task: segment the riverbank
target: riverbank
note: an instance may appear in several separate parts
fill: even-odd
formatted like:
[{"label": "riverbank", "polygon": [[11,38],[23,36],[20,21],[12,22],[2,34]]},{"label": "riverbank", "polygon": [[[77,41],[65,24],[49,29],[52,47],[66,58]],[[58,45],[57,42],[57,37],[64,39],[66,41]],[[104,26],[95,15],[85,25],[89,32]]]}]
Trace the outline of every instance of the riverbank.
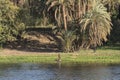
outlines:
[{"label": "riverbank", "polygon": [[[66,64],[68,63],[73,64],[97,64],[95,63],[100,64],[120,64],[120,50],[118,49],[119,50],[115,49],[117,50],[113,49],[98,49],[94,54],[93,50],[82,50],[77,52],[71,53],[59,53],[61,56],[61,63]],[[8,50],[4,49],[6,50],[3,49],[0,53],[0,63],[56,63],[58,58],[58,53],[54,52],[48,53],[32,52],[19,51],[13,50]]]}]

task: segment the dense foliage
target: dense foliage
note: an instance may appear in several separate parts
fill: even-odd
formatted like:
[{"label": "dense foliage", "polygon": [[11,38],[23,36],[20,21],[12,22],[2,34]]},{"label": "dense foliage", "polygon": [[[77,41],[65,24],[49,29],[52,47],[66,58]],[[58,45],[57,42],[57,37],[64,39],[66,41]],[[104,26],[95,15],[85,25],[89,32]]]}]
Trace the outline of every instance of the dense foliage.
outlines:
[{"label": "dense foliage", "polygon": [[0,43],[3,42],[7,41],[5,40],[10,40],[14,37],[11,35],[17,32],[13,29],[15,29],[15,24],[14,20],[16,15],[18,12],[18,7],[13,5],[13,3],[8,0],[0,0]]},{"label": "dense foliage", "polygon": [[56,26],[57,32],[60,36],[62,38],[60,38],[62,42],[63,50],[67,52],[71,51],[78,50],[81,48],[89,48],[94,47],[94,48],[101,45],[109,39],[109,42],[116,41],[116,42],[120,42],[120,37],[118,37],[120,33],[119,28],[120,24],[117,23],[119,23],[120,15],[120,0],[4,0],[0,0],[0,42],[4,41],[11,40],[16,37],[21,35],[23,30],[24,30],[24,25],[25,23],[26,27],[35,26],[42,26],[40,27],[47,26]]},{"label": "dense foliage", "polygon": [[[78,48],[82,47],[83,48],[90,48],[91,46],[96,47],[97,45],[101,45],[103,41],[107,41],[107,37],[109,33],[110,35],[111,25],[111,20],[110,15],[107,11],[107,8],[102,4],[100,0],[88,0],[84,1],[76,0],[69,1],[63,0],[48,0],[47,4],[50,3],[49,8],[47,9],[53,8],[55,13],[54,15],[55,15],[56,20],[58,23],[59,24],[64,25],[65,33],[66,35],[65,35],[64,39],[66,44],[66,47],[68,48],[63,48],[67,50],[67,51],[71,51],[72,50],[74,46],[79,45]],[[69,33],[69,29],[70,31],[72,30],[70,29],[78,31],[76,33],[76,38],[69,38],[72,37],[72,33],[70,37],[66,37],[67,33]],[[74,41],[78,43],[77,44],[71,45]],[[73,40],[69,41],[69,39],[75,39]],[[71,48],[67,46],[72,46]],[[68,41],[69,43],[70,45],[68,45]],[[75,40],[80,39],[77,41]],[[81,43],[78,42],[82,41],[81,42]],[[55,5],[55,9],[54,7]],[[65,45],[63,46],[65,47]],[[70,24],[71,23],[73,24]],[[70,27],[72,28],[69,28]],[[80,33],[77,33],[78,32]],[[68,39],[65,39],[66,38]]]}]

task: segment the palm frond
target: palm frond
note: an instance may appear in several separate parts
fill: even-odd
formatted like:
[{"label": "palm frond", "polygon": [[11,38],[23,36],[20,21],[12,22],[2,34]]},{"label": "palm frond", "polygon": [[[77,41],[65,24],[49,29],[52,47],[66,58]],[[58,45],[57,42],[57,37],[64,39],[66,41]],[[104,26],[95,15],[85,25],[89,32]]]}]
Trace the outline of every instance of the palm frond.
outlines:
[{"label": "palm frond", "polygon": [[110,15],[111,14],[107,13],[107,9],[105,8],[103,4],[98,1],[94,0],[93,3],[92,8],[83,18],[80,22],[81,26],[82,24],[81,31],[85,31],[86,34],[87,32],[88,38],[87,36],[87,40],[89,40],[90,44],[88,45],[94,45],[92,44],[97,45],[101,45],[102,43],[102,41],[107,41],[107,37],[110,33],[111,27],[111,20]]}]

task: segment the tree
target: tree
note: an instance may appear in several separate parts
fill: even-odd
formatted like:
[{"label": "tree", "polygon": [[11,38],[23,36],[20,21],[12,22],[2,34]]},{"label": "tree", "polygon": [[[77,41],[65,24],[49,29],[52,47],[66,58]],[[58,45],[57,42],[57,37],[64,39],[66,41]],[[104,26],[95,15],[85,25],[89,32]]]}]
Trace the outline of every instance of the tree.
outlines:
[{"label": "tree", "polygon": [[76,16],[75,15],[76,18],[74,19],[79,19],[86,13],[89,8],[90,4],[89,6],[90,2],[89,0],[75,0],[74,5],[75,9],[74,7],[75,11],[74,9],[75,12],[74,12]]},{"label": "tree", "polygon": [[[76,48],[72,50],[77,50],[81,48],[79,47],[85,48],[89,48],[90,46],[94,46],[101,45],[103,41],[107,41],[107,37],[110,33],[111,27],[111,17],[109,13],[107,12],[107,8],[102,4],[100,0],[76,0],[70,5],[66,5],[67,3],[67,1],[72,1],[70,0],[66,0],[66,4],[64,1],[64,0],[48,0],[47,4],[49,4],[49,6],[48,10],[52,9],[51,8],[55,10],[55,16],[56,19],[58,23],[63,24],[61,23],[66,23],[67,27],[67,29],[66,29],[64,24],[64,27],[66,31],[67,32],[62,33],[63,35],[63,42],[65,45],[63,46],[66,46],[65,49],[68,53],[71,48]],[[65,16],[70,16],[70,20],[67,18],[66,17],[64,21],[64,15],[63,11],[64,11],[62,7],[65,5],[65,13],[69,12],[67,13],[70,13]],[[74,33],[74,34],[70,34],[70,36],[66,36],[73,31]],[[75,36],[73,35],[77,36],[73,38],[72,37],[72,35]],[[70,9],[66,6],[70,6],[71,9]],[[59,3],[59,1],[63,1],[64,2]],[[70,41],[68,40],[70,39],[72,38],[73,39]],[[56,15],[57,15],[59,16],[56,17]]]},{"label": "tree", "polygon": [[108,9],[108,11],[110,11],[114,9],[115,9],[116,5],[117,7],[120,2],[120,0],[101,0],[101,1]]},{"label": "tree", "polygon": [[21,29],[24,24],[19,22],[17,18],[16,20],[16,17],[19,11],[19,8],[16,6],[11,2],[9,1],[11,0],[0,0],[0,43],[2,43],[6,41],[10,41],[16,38],[14,37],[17,36],[19,34],[19,30]]},{"label": "tree", "polygon": [[66,32],[67,30],[67,25],[68,21],[73,20],[71,19],[72,13],[72,9],[74,4],[74,0],[48,0],[46,4],[49,5],[48,10],[48,11],[52,8],[53,9],[55,14],[54,15],[56,20],[58,24],[58,26],[62,26],[62,24],[64,24],[64,28]]},{"label": "tree", "polygon": [[101,2],[99,1],[94,0],[92,6],[91,10],[90,10],[84,15],[82,20],[80,20],[81,30],[82,34],[84,35],[84,39],[82,40],[84,40],[82,44],[84,47],[88,48],[92,45],[94,46],[101,45],[103,41],[107,41],[107,37],[110,33],[111,27],[111,19],[110,15],[107,11],[107,10]]}]

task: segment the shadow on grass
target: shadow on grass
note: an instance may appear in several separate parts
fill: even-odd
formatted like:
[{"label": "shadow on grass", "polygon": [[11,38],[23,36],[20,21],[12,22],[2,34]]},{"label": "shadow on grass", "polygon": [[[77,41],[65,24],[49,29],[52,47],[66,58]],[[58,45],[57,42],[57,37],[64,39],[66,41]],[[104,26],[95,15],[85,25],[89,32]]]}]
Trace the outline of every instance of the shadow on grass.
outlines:
[{"label": "shadow on grass", "polygon": [[105,45],[101,47],[97,48],[99,49],[104,50],[110,49],[108,50],[120,50],[120,43],[118,44],[113,44]]}]

